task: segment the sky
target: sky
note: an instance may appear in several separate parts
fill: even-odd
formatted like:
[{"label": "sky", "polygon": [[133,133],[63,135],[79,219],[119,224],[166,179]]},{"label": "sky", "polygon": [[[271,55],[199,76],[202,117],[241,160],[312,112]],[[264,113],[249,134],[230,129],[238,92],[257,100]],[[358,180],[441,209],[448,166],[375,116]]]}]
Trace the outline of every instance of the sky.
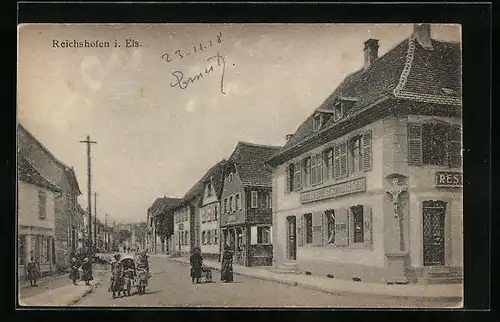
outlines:
[{"label": "sky", "polygon": [[[89,136],[98,143],[92,145],[92,190],[97,193],[98,217],[125,223],[144,221],[148,209],[157,197],[181,197],[217,162],[230,156],[238,141],[284,146],[286,135],[293,132],[328,97],[347,75],[361,68],[363,63],[363,43],[370,38],[379,39],[379,57],[412,34],[413,24],[160,24],[148,25],[134,24],[118,25],[32,24],[19,27],[18,52],[18,121],[60,160],[75,169],[82,194],[78,201],[85,209],[87,204],[87,163],[86,146],[79,142]],[[456,25],[434,25],[430,26],[432,39],[460,42],[460,27]],[[61,47],[65,41],[109,42],[109,47],[79,48]]]}]

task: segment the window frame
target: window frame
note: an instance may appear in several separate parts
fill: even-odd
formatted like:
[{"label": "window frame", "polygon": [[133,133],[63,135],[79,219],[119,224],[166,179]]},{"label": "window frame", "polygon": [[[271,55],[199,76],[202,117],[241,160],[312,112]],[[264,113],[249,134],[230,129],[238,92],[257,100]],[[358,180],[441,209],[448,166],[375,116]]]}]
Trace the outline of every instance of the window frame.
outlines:
[{"label": "window frame", "polygon": [[[363,205],[354,205],[356,206],[352,206],[348,209],[350,209],[349,213],[352,219],[352,244],[364,244],[365,234],[365,226],[364,228],[365,222],[364,209]],[[361,226],[359,230],[358,231],[356,223],[358,222],[358,224],[360,220]],[[361,240],[357,240],[359,236],[361,236]]]},{"label": "window frame", "polygon": [[[313,230],[312,213],[305,213],[307,214],[303,214],[304,221],[303,219],[304,225],[303,230],[302,230],[304,235],[303,236],[304,241],[303,244],[306,245],[312,245],[313,243]],[[307,224],[310,223],[310,225]]]},{"label": "window frame", "polygon": [[[334,113],[333,118],[334,116],[334,122],[336,122],[340,120],[344,117],[344,107],[342,102],[339,101],[334,104]],[[338,108],[340,111],[340,113],[337,113]]]},{"label": "window frame", "polygon": [[[348,143],[348,171],[347,176],[356,174],[365,170],[363,164],[364,160],[363,149],[363,144],[362,140],[363,138],[362,134],[356,134],[349,138]],[[355,155],[354,147],[355,149],[356,145],[357,142],[357,155]],[[357,170],[354,163],[357,158]]]},{"label": "window frame", "polygon": [[47,194],[46,192],[42,190],[38,190],[38,218],[39,220],[43,220],[46,219],[47,215]]},{"label": "window frame", "polygon": [[235,209],[237,210],[241,209],[241,197],[240,193],[237,193],[235,196]]},{"label": "window frame", "polygon": [[[271,245],[272,243],[272,239],[271,241],[272,235],[271,237],[272,232],[271,230],[271,226],[265,225],[257,225],[257,245]],[[268,240],[267,242],[263,242],[263,235],[264,237],[263,231],[266,230],[267,230],[267,234]]]},{"label": "window frame", "polygon": [[257,209],[258,207],[258,191],[256,190],[251,190],[251,208],[253,209]]}]

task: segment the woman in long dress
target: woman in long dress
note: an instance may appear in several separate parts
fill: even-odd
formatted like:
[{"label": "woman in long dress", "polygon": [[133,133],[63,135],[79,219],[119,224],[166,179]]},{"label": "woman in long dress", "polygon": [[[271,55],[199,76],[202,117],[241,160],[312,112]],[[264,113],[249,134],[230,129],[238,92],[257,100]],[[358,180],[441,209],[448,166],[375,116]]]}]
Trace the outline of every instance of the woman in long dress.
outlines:
[{"label": "woman in long dress", "polygon": [[225,283],[228,282],[232,282],[233,280],[233,254],[229,246],[226,246],[224,250],[222,258],[221,277],[221,281]]},{"label": "woman in long dress", "polygon": [[74,285],[77,285],[76,280],[80,279],[79,278],[79,266],[76,258],[74,256],[71,260],[71,264],[69,277],[72,281]]},{"label": "woman in long dress", "polygon": [[30,286],[33,287],[38,287],[37,282],[39,275],[37,264],[34,257],[31,257],[31,258],[27,265],[27,277],[30,282]]},{"label": "woman in long dress", "polygon": [[84,263],[82,265],[82,280],[86,282],[85,283],[86,285],[90,285],[90,281],[94,280],[93,279],[92,272],[92,265],[88,258],[87,257],[84,259]]},{"label": "woman in long dress", "polygon": [[192,284],[193,282],[194,284],[196,279],[196,283],[200,283],[201,274],[203,262],[203,258],[200,253],[200,249],[196,246],[193,251],[193,253],[190,257],[190,261],[191,267],[190,275],[192,279]]}]

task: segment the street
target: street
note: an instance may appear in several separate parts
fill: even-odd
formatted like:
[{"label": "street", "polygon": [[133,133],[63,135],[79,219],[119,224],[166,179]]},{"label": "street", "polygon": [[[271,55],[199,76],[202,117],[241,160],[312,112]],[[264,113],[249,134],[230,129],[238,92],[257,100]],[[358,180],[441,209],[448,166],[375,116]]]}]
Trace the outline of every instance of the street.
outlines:
[{"label": "street", "polygon": [[423,300],[418,302],[406,300],[355,296],[337,296],[297,287],[236,275],[233,283],[224,284],[220,282],[220,273],[213,270],[213,282],[209,284],[192,284],[189,275],[189,266],[181,263],[172,262],[165,258],[150,257],[150,267],[152,276],[145,295],[136,295],[114,299],[108,291],[109,282],[105,282],[91,293],[74,305],[83,307],[87,306],[108,307],[112,306],[135,307],[354,307],[358,308],[421,307],[449,307],[454,305],[449,303],[433,303]]}]

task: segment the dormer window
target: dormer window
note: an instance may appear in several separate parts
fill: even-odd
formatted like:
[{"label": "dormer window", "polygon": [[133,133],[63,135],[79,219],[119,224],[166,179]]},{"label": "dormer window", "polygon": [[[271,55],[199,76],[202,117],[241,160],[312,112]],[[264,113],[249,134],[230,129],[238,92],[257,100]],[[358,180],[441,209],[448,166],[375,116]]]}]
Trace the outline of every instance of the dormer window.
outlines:
[{"label": "dormer window", "polygon": [[341,102],[337,102],[334,106],[334,121],[336,122],[343,118],[344,114],[344,104]]},{"label": "dormer window", "polygon": [[321,128],[322,118],[321,114],[318,114],[314,116],[313,121],[313,129],[314,131],[318,131]]}]

